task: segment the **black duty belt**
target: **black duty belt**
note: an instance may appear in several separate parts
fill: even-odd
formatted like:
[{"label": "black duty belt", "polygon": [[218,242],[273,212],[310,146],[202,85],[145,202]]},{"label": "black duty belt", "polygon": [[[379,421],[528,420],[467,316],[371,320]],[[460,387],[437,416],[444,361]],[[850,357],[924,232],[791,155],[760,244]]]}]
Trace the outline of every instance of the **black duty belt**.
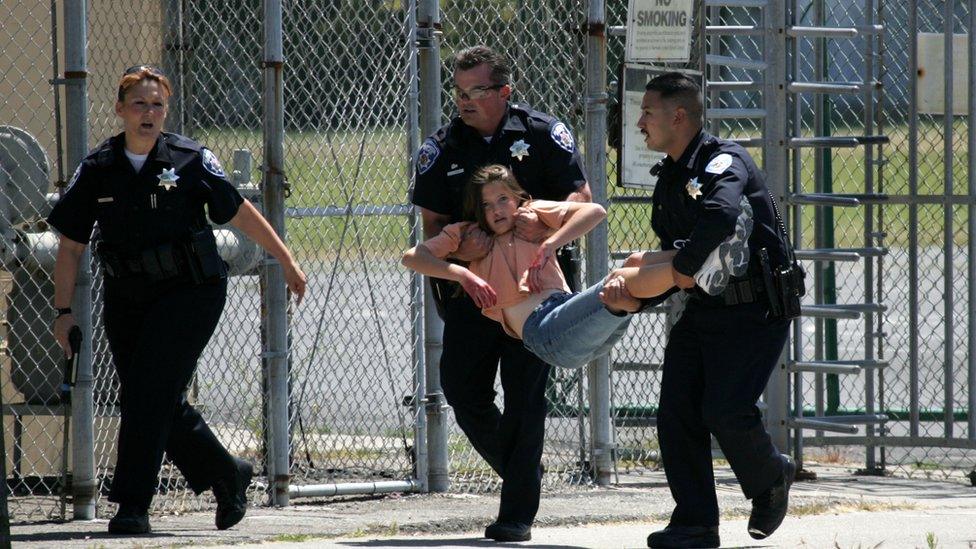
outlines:
[{"label": "black duty belt", "polygon": [[97,253],[108,276],[115,278],[143,276],[153,281],[161,281],[179,278],[187,278],[198,284],[215,281],[226,276],[226,265],[220,256],[212,231],[208,228],[189,234],[189,241],[166,243],[144,250],[132,255],[116,253],[107,247],[100,244],[97,249]]},{"label": "black duty belt", "polygon": [[163,280],[188,274],[188,245],[181,243],[173,243],[159,246],[144,250],[138,255],[125,255],[104,251],[98,254],[107,274],[114,278],[124,278],[134,276],[147,276],[156,280]]},{"label": "black duty belt", "polygon": [[762,278],[754,278],[732,279],[720,295],[712,296],[707,294],[699,288],[696,287],[692,293],[692,297],[706,304],[714,306],[729,306],[743,304],[754,303],[765,299],[765,288]]}]

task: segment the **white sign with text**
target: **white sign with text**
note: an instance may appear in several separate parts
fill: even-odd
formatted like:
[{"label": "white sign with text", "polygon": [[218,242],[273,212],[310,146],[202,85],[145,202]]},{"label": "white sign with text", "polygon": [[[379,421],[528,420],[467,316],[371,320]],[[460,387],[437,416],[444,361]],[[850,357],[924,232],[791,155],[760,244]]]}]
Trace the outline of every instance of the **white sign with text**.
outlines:
[{"label": "white sign with text", "polygon": [[693,17],[693,0],[629,0],[626,39],[626,62],[688,62],[690,57]]}]

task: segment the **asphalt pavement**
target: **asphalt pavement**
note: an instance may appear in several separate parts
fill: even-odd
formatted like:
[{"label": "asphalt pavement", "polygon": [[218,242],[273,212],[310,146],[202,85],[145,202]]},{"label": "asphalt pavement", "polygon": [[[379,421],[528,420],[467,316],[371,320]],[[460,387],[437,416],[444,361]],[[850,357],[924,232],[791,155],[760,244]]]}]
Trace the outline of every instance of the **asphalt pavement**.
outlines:
[{"label": "asphalt pavement", "polygon": [[[611,488],[571,487],[545,493],[531,542],[502,545],[482,538],[483,527],[492,521],[497,510],[497,494],[420,494],[333,498],[314,501],[299,500],[287,508],[254,507],[240,524],[227,532],[214,529],[212,512],[152,517],[153,534],[135,537],[117,537],[106,534],[107,520],[20,524],[11,527],[15,547],[71,549],[89,548],[209,546],[301,549],[315,547],[507,547],[598,548],[644,547],[647,534],[666,525],[672,503],[662,471],[620,476],[619,483]],[[976,487],[957,482],[854,475],[853,469],[833,466],[811,466],[818,480],[795,483],[791,496],[791,512],[779,531],[765,541],[752,540],[745,531],[749,508],[728,468],[717,468],[717,490],[723,515],[720,533],[724,547],[899,548],[976,548]]]}]

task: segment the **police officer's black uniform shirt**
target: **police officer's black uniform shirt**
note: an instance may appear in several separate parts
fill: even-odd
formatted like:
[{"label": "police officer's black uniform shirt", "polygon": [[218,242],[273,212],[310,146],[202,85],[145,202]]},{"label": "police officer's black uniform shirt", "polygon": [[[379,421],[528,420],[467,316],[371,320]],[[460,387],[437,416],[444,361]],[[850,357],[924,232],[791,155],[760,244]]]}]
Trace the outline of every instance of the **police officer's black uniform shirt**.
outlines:
[{"label": "police officer's black uniform shirt", "polygon": [[132,255],[165,243],[183,241],[193,232],[207,227],[206,215],[216,224],[226,223],[235,216],[244,199],[228,180],[214,154],[191,139],[175,134],[162,133],[138,174],[124,152],[124,133],[111,137],[94,150],[81,162],[70,183],[48,218],[48,223],[71,240],[87,244],[97,221],[99,238],[117,254]]},{"label": "police officer's black uniform shirt", "polygon": [[759,274],[758,249],[766,248],[774,266],[786,264],[786,244],[776,221],[774,207],[763,176],[749,154],[738,144],[700,131],[677,161],[667,157],[651,170],[659,176],[653,195],[652,229],[660,238],[663,250],[680,248],[672,263],[676,271],[692,277],[701,267],[710,253],[732,233],[741,210],[741,198],[745,195],[753,209],[753,229],[748,241],[750,253],[749,275]]},{"label": "police officer's black uniform shirt", "polygon": [[456,117],[426,140],[418,152],[416,164],[416,180],[411,199],[413,204],[443,215],[450,215],[452,223],[463,220],[463,200],[465,184],[479,167],[495,163],[510,167],[521,186],[535,199],[563,200],[586,183],[581,159],[572,134],[566,125],[551,116],[531,109],[523,104],[510,103],[490,143],[475,130]]}]

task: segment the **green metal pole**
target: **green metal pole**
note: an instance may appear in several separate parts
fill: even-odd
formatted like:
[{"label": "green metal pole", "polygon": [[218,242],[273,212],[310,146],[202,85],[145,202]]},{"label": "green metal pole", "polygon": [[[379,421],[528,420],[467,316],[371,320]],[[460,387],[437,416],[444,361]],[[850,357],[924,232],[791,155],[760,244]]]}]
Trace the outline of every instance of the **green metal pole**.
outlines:
[{"label": "green metal pole", "polygon": [[[825,360],[838,360],[837,319],[824,319],[824,330]],[[825,304],[833,304],[837,303],[835,263],[826,261],[823,265],[823,295]],[[834,415],[840,407],[839,375],[830,373],[826,377],[826,386],[827,398],[825,415]],[[823,243],[825,248],[830,249],[836,247],[834,228],[834,207],[823,207]],[[833,193],[832,150],[826,148],[823,152],[822,193]],[[825,94],[820,96],[823,103],[823,115],[822,126],[824,130],[824,136],[830,136],[832,131],[831,124],[832,102],[829,96]],[[825,53],[822,58],[824,76],[829,81],[829,56]]]}]

